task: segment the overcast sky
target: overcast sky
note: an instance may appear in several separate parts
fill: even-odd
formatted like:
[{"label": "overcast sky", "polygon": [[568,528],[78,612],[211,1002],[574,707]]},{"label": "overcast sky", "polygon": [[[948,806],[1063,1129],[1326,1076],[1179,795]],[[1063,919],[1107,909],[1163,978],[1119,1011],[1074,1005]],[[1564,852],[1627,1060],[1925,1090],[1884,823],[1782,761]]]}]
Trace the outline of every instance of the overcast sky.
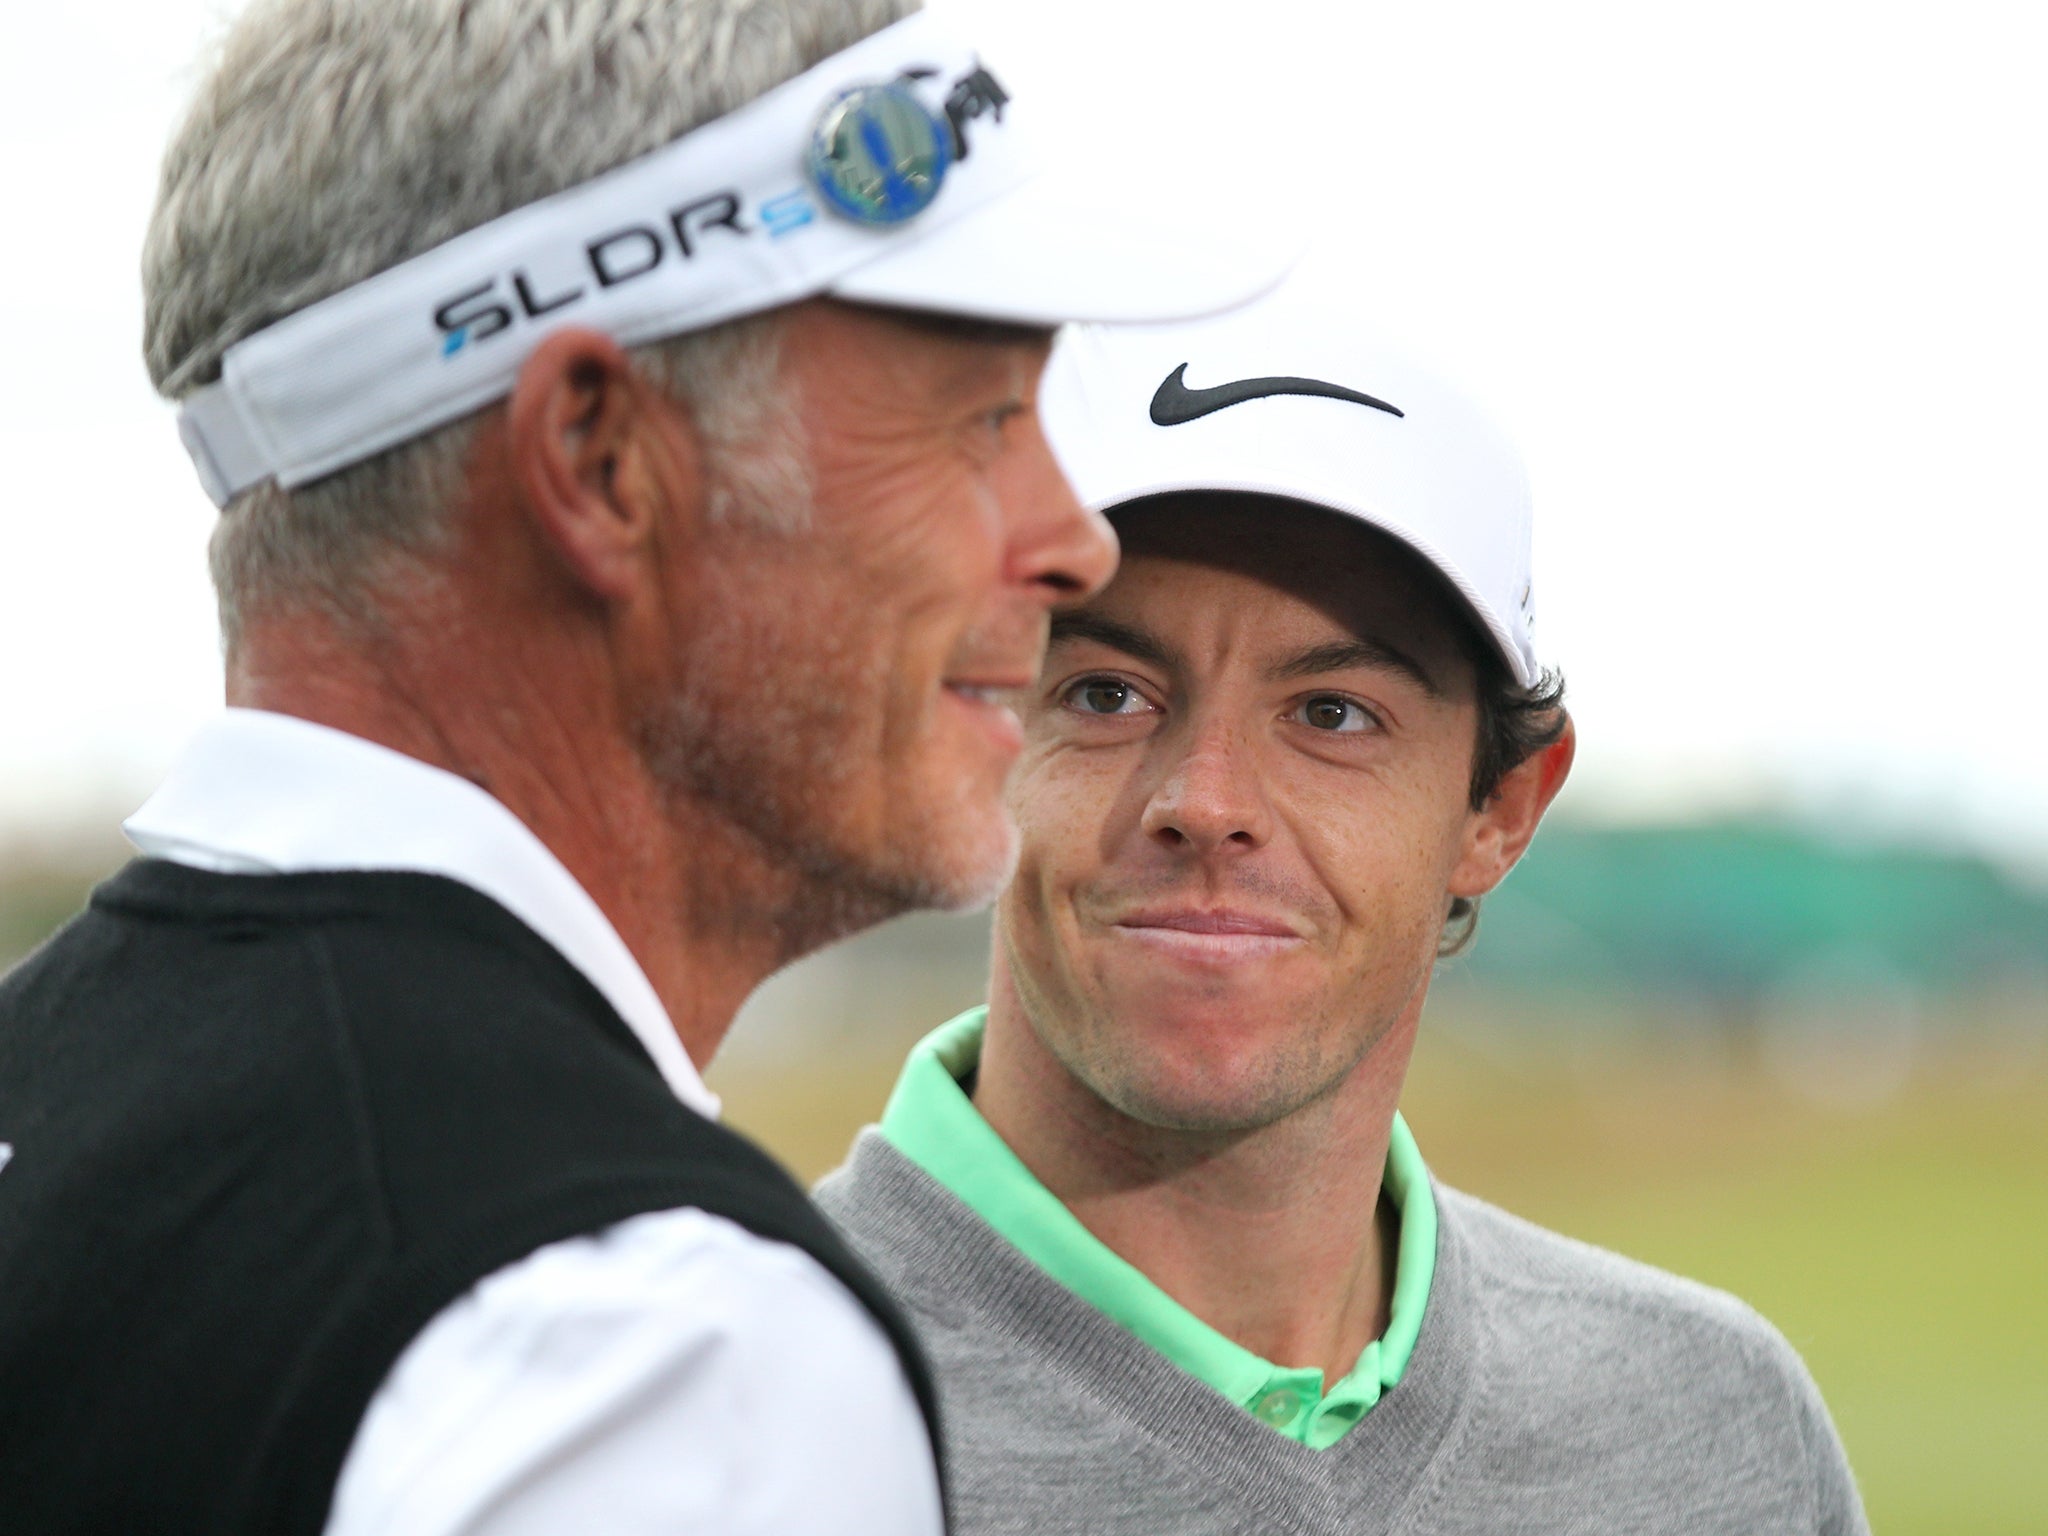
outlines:
[{"label": "overcast sky", "polygon": [[[1568,673],[1584,746],[1567,803],[1583,816],[1637,816],[1778,803],[1989,848],[2048,873],[2048,731],[2034,685],[2048,563],[2048,239],[2042,215],[2048,120],[2034,7],[1961,1],[1943,7],[1739,0],[1709,8],[1556,0],[1549,4],[1142,0],[964,0],[990,63],[1025,80],[1062,72],[1096,123],[1181,166],[1221,139],[1244,152],[1210,189],[1217,221],[1272,220],[1313,240],[1312,271],[1476,390],[1521,440],[1537,491],[1540,645]],[[9,352],[0,393],[0,833],[134,802],[219,698],[219,667],[202,556],[211,514],[139,363],[136,257],[163,142],[223,0],[108,0],[100,5],[15,7],[0,60],[0,184],[9,191],[0,288]]]}]

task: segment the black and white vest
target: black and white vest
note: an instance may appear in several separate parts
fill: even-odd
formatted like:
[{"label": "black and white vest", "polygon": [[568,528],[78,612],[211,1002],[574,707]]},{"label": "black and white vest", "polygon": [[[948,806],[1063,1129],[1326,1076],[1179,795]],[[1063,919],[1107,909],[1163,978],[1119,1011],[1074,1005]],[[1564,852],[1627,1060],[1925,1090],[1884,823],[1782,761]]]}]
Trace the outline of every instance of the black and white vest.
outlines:
[{"label": "black and white vest", "polygon": [[790,1179],[765,1153],[679,1104],[615,1010],[558,952],[491,900],[452,880],[409,872],[227,876],[141,859],[98,888],[88,909],[0,983],[0,1138],[14,1153],[0,1171],[0,1533],[319,1533],[357,1424],[395,1359],[437,1313],[483,1277],[545,1245],[655,1210],[698,1207],[812,1254],[863,1303],[895,1344],[937,1442],[936,1410],[927,1366],[902,1315]]}]

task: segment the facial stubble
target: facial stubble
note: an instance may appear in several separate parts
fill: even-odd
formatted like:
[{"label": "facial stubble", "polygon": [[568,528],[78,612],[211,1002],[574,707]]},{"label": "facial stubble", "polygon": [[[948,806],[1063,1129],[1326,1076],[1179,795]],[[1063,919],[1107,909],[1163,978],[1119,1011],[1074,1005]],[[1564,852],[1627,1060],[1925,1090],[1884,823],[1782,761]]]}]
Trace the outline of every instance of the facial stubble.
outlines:
[{"label": "facial stubble", "polygon": [[[742,594],[694,635],[675,691],[640,723],[642,749],[653,773],[679,807],[714,817],[738,834],[762,878],[751,904],[746,881],[709,870],[708,901],[727,904],[731,921],[775,930],[778,950],[792,958],[907,911],[974,908],[994,899],[1015,863],[1018,835],[992,788],[968,772],[916,771],[928,719],[919,719],[908,743],[891,743],[882,705],[890,696],[891,655],[855,628],[799,611],[790,602],[748,601]],[[818,559],[808,535],[814,509],[790,510],[793,476],[724,473],[714,465],[713,482],[722,520],[745,527],[747,539],[783,543],[778,556]],[[879,822],[864,828],[848,809],[873,803]],[[777,504],[757,505],[772,482]]]}]

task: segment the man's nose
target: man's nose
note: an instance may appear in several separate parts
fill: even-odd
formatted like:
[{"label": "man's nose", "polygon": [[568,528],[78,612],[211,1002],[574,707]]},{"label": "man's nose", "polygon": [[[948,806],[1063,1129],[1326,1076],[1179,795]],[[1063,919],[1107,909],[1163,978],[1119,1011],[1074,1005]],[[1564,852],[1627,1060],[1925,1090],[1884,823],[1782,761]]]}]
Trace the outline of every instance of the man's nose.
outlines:
[{"label": "man's nose", "polygon": [[1175,754],[1148,800],[1141,823],[1147,835],[1172,850],[1202,855],[1230,851],[1251,851],[1264,845],[1271,835],[1272,815],[1253,744],[1226,722],[1190,722],[1159,740],[1159,747]]},{"label": "man's nose", "polygon": [[1081,506],[1034,418],[1028,443],[1020,445],[1004,487],[1005,510],[1009,520],[1008,562],[1011,581],[1031,587],[1048,607],[1078,601],[1103,588],[1114,574],[1119,556],[1117,537],[1105,517]]}]

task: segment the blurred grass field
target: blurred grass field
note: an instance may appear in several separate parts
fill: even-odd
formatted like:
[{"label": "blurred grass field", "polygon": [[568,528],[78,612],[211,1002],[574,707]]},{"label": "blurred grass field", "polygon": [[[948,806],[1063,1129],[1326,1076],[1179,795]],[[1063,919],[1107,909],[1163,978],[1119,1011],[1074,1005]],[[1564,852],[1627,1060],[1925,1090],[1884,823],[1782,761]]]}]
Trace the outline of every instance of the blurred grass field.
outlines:
[{"label": "blurred grass field", "polygon": [[[1904,1092],[1882,1104],[1829,1109],[1798,1098],[1738,1060],[1583,1049],[1558,1060],[1474,1049],[1465,1034],[1427,1031],[1405,1098],[1405,1112],[1438,1176],[1545,1225],[1737,1292],[1771,1318],[1803,1353],[1829,1400],[1879,1536],[2037,1536],[2048,1531],[2048,1074],[2040,1061],[1990,1049],[1962,1049],[1923,1065]],[[893,1060],[871,1049],[792,1073],[747,1056],[713,1071],[731,1121],[766,1143],[807,1180],[836,1164],[855,1128],[876,1117],[893,1077]]]}]

